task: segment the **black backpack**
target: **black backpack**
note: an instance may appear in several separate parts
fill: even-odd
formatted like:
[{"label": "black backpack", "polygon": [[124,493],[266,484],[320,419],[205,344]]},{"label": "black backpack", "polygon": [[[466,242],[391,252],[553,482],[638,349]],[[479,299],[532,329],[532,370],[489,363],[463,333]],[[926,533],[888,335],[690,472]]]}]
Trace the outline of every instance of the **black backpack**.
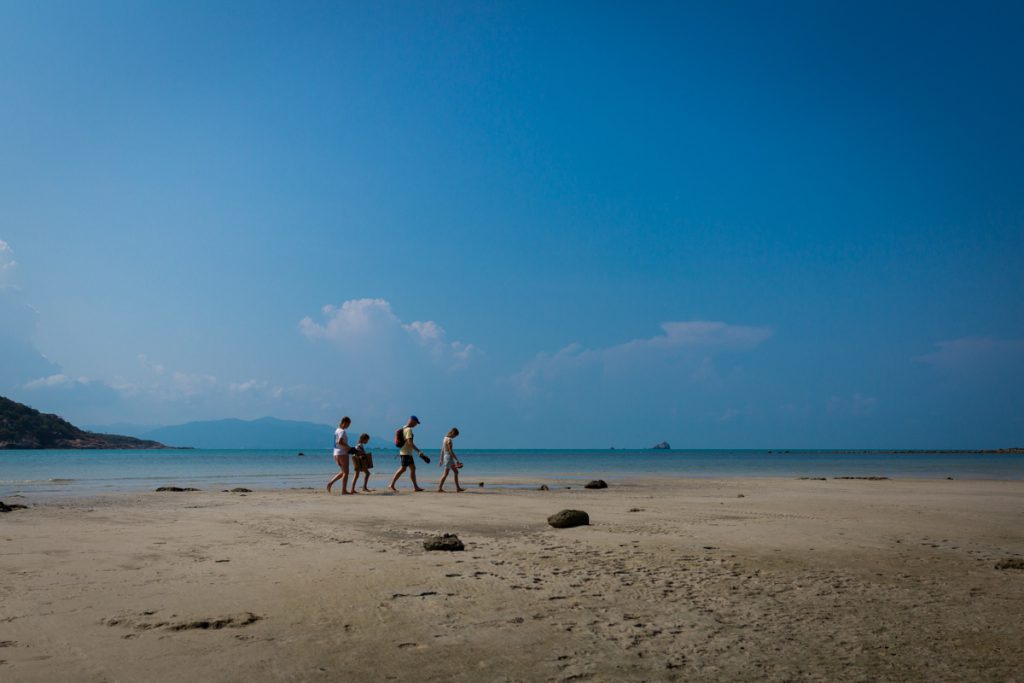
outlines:
[{"label": "black backpack", "polygon": [[395,443],[396,447],[400,448],[404,447],[406,440],[404,434],[404,427],[401,427],[396,430],[395,435]]}]

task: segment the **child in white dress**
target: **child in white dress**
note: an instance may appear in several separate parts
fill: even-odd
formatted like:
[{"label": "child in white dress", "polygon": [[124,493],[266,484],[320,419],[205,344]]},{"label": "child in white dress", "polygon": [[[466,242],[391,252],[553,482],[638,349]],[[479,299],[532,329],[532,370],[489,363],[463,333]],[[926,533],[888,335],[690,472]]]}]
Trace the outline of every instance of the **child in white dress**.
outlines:
[{"label": "child in white dress", "polygon": [[453,427],[443,440],[439,465],[444,470],[441,478],[439,482],[438,492],[444,492],[443,488],[449,472],[453,473],[457,492],[464,491],[459,482],[459,470],[464,466],[457,457],[452,447],[452,440],[459,435],[459,430]]}]

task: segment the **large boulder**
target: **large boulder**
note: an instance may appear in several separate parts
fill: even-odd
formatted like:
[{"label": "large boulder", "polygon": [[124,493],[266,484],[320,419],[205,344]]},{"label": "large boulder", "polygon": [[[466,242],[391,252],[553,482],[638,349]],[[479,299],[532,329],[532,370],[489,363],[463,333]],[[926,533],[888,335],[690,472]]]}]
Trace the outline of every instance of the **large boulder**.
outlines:
[{"label": "large boulder", "polygon": [[0,512],[10,512],[16,510],[23,509],[27,509],[27,506],[18,504],[6,504],[0,501]]},{"label": "large boulder", "polygon": [[587,512],[576,510],[563,510],[548,517],[547,521],[552,526],[556,528],[569,528],[584,525],[589,525],[589,516]]},{"label": "large boulder", "polygon": [[424,541],[423,545],[425,550],[432,551],[460,551],[464,550],[464,543],[454,534],[445,534],[438,536],[433,536]]},{"label": "large boulder", "polygon": [[590,489],[601,489],[608,488],[607,483],[603,480],[594,480],[585,484],[585,488]]}]

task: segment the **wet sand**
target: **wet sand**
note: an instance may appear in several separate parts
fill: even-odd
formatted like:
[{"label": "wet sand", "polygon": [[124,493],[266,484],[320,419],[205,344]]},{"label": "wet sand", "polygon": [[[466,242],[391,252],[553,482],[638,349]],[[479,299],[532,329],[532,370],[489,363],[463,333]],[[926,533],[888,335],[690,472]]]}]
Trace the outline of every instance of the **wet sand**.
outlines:
[{"label": "wet sand", "polygon": [[[30,504],[29,509],[0,514],[0,679],[7,681],[333,681],[342,680],[497,681],[827,680],[1024,681],[1024,571],[1004,560],[1024,557],[1024,482],[746,479],[716,480],[610,481],[608,490],[527,490],[471,487],[465,494],[382,494],[337,497],[317,491],[143,493]],[[545,517],[565,507],[586,510],[591,526],[558,530],[547,526]],[[423,538],[438,532],[456,532],[467,546],[461,553],[423,551]]]}]

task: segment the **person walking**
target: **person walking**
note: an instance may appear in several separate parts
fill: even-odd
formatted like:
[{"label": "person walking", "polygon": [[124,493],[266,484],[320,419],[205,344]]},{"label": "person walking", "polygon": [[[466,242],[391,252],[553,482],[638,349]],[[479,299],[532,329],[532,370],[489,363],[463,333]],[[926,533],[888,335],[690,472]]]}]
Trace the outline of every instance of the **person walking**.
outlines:
[{"label": "person walking", "polygon": [[339,479],[342,483],[342,495],[348,494],[347,487],[349,472],[349,453],[351,449],[348,443],[347,429],[351,424],[351,420],[347,415],[340,420],[338,428],[335,431],[335,445],[333,453],[334,459],[340,470],[327,484],[326,489],[330,494],[333,486]]},{"label": "person walking", "polygon": [[363,486],[361,490],[365,492],[372,491],[367,487],[370,470],[373,466],[372,454],[364,449],[370,439],[370,435],[364,432],[360,436],[354,452],[352,456],[352,464],[354,472],[351,484],[351,489],[350,493],[356,494],[356,488],[360,473],[364,474]]},{"label": "person walking", "polygon": [[459,430],[453,427],[443,440],[442,445],[439,466],[443,469],[443,473],[438,485],[438,492],[444,493],[444,485],[450,471],[454,476],[454,480],[456,488],[456,492],[463,492],[465,489],[460,486],[459,477],[459,470],[464,466],[454,452],[452,443],[453,439],[459,435]]},{"label": "person walking", "polygon": [[413,429],[421,423],[416,416],[412,414],[405,426],[396,431],[396,445],[400,447],[400,467],[394,474],[388,487],[390,491],[397,493],[396,484],[403,473],[409,469],[414,491],[424,491],[418,485],[416,477],[416,466],[413,456],[413,452],[418,452],[419,456],[426,462],[430,462],[429,458],[417,447],[414,441]]}]

